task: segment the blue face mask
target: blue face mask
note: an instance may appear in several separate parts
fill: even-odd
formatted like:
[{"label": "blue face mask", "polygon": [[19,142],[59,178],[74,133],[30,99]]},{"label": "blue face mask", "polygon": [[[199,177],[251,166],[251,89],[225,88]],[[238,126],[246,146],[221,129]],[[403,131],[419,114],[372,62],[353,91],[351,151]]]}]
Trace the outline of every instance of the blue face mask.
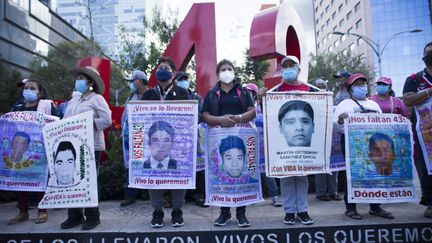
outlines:
[{"label": "blue face mask", "polygon": [[178,86],[184,89],[188,90],[190,85],[190,81],[188,80],[179,80],[181,81],[177,81],[177,86]]},{"label": "blue face mask", "polygon": [[362,85],[364,86],[353,86],[352,89],[352,94],[355,99],[361,100],[365,98],[368,91],[367,85]]},{"label": "blue face mask", "polygon": [[292,67],[290,68],[286,68],[282,69],[282,76],[284,80],[289,81],[293,81],[297,79],[298,72],[296,67]]},{"label": "blue face mask", "polygon": [[132,93],[135,93],[137,89],[134,83],[132,81],[129,85],[130,88]]},{"label": "blue face mask", "polygon": [[388,93],[389,89],[389,85],[377,85],[376,88],[377,94],[380,95],[384,95]]},{"label": "blue face mask", "polygon": [[28,89],[24,89],[23,92],[23,96],[26,102],[33,102],[37,100],[38,96],[36,91]]},{"label": "blue face mask", "polygon": [[75,81],[75,90],[83,94],[89,87],[88,88],[87,81],[83,79],[80,79]]},{"label": "blue face mask", "polygon": [[165,82],[171,79],[173,74],[173,73],[169,71],[162,68],[159,68],[156,72],[156,76],[158,80],[158,81],[163,82]]}]

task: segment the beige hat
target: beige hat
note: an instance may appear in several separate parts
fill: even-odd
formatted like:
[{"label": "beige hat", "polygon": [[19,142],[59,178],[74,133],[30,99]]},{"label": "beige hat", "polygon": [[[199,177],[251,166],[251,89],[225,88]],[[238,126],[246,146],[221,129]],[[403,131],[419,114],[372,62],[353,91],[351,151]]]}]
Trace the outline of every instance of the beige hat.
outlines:
[{"label": "beige hat", "polygon": [[105,86],[103,81],[101,78],[99,73],[97,69],[91,66],[85,66],[87,67],[75,68],[70,70],[70,73],[75,76],[79,74],[84,74],[88,76],[95,81],[95,84],[97,87],[99,94],[103,94],[105,89]]}]

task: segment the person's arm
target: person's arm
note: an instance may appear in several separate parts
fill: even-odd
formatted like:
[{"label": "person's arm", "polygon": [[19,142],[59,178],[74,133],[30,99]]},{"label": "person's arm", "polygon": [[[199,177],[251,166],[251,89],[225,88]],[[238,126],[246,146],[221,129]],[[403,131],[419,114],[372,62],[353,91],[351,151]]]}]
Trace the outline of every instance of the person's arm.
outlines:
[{"label": "person's arm", "polygon": [[111,111],[108,105],[102,96],[98,95],[96,97],[95,104],[97,117],[94,118],[94,124],[97,130],[102,130],[108,127],[112,124]]},{"label": "person's arm", "polygon": [[245,123],[250,121],[255,118],[256,114],[255,109],[253,106],[249,106],[247,111],[241,114],[231,116],[231,117],[235,122],[236,123]]},{"label": "person's arm", "polygon": [[430,97],[432,96],[432,88],[428,88],[416,93],[414,92],[408,92],[403,94],[403,102],[408,106],[414,106],[422,104],[425,101]]},{"label": "person's arm", "polygon": [[233,115],[215,116],[212,115],[208,112],[203,112],[202,115],[202,120],[209,125],[213,126],[217,125],[221,125],[223,127],[230,127],[234,126],[236,122],[230,117]]},{"label": "person's arm", "polygon": [[409,119],[411,118],[411,112],[409,108],[405,105],[401,99],[397,98],[395,98],[399,104],[401,111],[401,115]]}]

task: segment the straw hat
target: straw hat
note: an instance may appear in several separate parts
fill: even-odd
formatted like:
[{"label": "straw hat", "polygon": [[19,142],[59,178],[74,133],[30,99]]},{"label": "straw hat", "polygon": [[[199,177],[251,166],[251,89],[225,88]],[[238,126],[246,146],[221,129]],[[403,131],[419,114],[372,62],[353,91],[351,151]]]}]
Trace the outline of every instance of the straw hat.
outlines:
[{"label": "straw hat", "polygon": [[99,73],[96,68],[95,68],[91,66],[85,66],[87,67],[75,68],[70,70],[70,73],[75,76],[79,74],[84,74],[88,76],[93,80],[94,80],[96,86],[99,94],[103,94],[104,92],[105,86],[103,81],[101,78]]}]

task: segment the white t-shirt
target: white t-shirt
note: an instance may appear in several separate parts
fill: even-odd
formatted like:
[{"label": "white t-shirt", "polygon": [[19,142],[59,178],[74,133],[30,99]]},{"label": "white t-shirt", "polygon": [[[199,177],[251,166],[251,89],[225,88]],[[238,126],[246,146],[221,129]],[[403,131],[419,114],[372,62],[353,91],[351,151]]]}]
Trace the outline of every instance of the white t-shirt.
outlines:
[{"label": "white t-shirt", "polygon": [[[343,128],[343,123],[342,125],[338,124],[338,118],[340,114],[345,113],[345,112],[349,114],[356,113],[360,113],[364,112],[360,106],[352,99],[347,99],[345,100],[344,100],[336,106],[336,108],[334,112],[334,128],[335,128],[342,133],[344,133]],[[374,101],[367,99],[365,100],[357,100],[357,101],[366,111],[382,113],[382,111],[378,104]]]}]

